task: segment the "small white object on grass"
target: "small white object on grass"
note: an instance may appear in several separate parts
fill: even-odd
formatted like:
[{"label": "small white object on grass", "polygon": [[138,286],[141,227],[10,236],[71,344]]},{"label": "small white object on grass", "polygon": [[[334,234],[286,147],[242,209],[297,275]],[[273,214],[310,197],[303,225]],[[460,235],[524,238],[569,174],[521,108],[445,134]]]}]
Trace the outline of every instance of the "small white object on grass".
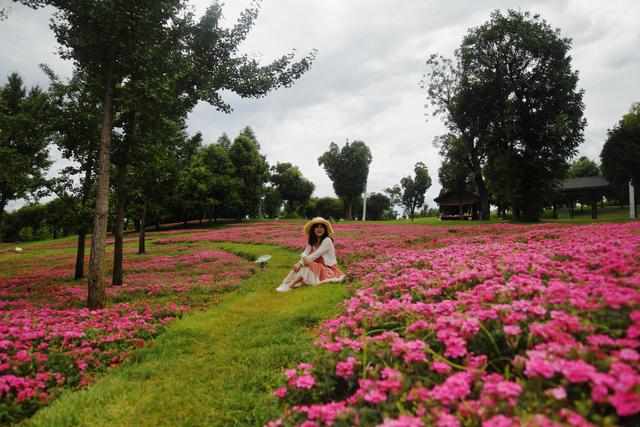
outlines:
[{"label": "small white object on grass", "polygon": [[254,261],[257,264],[264,268],[265,265],[267,261],[268,261],[272,258],[271,255],[262,255]]},{"label": "small white object on grass", "polygon": [[22,252],[23,250],[22,248],[18,247],[16,247],[15,250],[15,252]]}]

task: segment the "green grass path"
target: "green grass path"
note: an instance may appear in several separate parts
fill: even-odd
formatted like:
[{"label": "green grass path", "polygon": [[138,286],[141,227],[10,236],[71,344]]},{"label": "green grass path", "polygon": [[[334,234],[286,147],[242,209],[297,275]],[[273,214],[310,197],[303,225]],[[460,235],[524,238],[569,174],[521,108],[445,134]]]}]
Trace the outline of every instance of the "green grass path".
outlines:
[{"label": "green grass path", "polygon": [[200,426],[231,425],[246,426],[259,425],[278,416],[277,402],[271,393],[281,380],[282,368],[300,360],[310,348],[314,328],[318,323],[334,314],[338,302],[344,299],[347,293],[345,285],[327,285],[305,288],[282,294],[274,291],[298,255],[276,247],[233,244],[214,244],[223,250],[248,253],[256,256],[267,253],[273,256],[267,267],[244,281],[238,290],[225,296],[220,304],[205,311],[189,314],[173,323],[154,342],[153,348],[137,351],[123,367],[108,372],[86,390],[65,393],[50,406],[40,411],[24,424],[38,426],[140,426],[171,425]]}]

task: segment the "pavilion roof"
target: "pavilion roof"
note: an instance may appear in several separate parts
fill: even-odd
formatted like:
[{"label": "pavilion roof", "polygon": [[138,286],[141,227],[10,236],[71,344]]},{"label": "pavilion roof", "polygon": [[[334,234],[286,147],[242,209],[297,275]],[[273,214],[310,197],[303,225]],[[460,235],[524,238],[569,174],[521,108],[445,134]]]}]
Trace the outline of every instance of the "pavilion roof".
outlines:
[{"label": "pavilion roof", "polygon": [[560,181],[559,190],[564,192],[571,191],[596,190],[608,188],[610,184],[608,180],[604,177],[600,176],[589,176],[591,177],[568,178],[561,182]]}]

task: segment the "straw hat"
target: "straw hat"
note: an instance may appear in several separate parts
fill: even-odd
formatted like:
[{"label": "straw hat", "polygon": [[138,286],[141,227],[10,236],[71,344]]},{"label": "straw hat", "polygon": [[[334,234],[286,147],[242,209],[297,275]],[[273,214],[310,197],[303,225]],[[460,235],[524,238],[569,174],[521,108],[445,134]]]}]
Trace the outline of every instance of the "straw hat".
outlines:
[{"label": "straw hat", "polygon": [[331,225],[328,221],[321,217],[316,217],[310,221],[305,224],[303,230],[304,232],[307,237],[310,233],[312,227],[316,224],[322,224],[325,226],[329,236],[335,234]]}]

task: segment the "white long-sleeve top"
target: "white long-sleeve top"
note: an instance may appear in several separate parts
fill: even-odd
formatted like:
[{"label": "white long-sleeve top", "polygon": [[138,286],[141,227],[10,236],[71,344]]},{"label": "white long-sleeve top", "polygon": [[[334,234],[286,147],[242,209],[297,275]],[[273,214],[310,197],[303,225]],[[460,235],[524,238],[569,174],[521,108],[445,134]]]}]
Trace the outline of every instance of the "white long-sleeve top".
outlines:
[{"label": "white long-sleeve top", "polygon": [[324,262],[326,266],[333,266],[337,264],[337,261],[335,249],[332,239],[326,236],[323,240],[317,250],[311,253],[312,248],[311,245],[307,245],[303,252],[301,254],[301,258],[307,256],[312,262],[321,257],[322,257]]}]

